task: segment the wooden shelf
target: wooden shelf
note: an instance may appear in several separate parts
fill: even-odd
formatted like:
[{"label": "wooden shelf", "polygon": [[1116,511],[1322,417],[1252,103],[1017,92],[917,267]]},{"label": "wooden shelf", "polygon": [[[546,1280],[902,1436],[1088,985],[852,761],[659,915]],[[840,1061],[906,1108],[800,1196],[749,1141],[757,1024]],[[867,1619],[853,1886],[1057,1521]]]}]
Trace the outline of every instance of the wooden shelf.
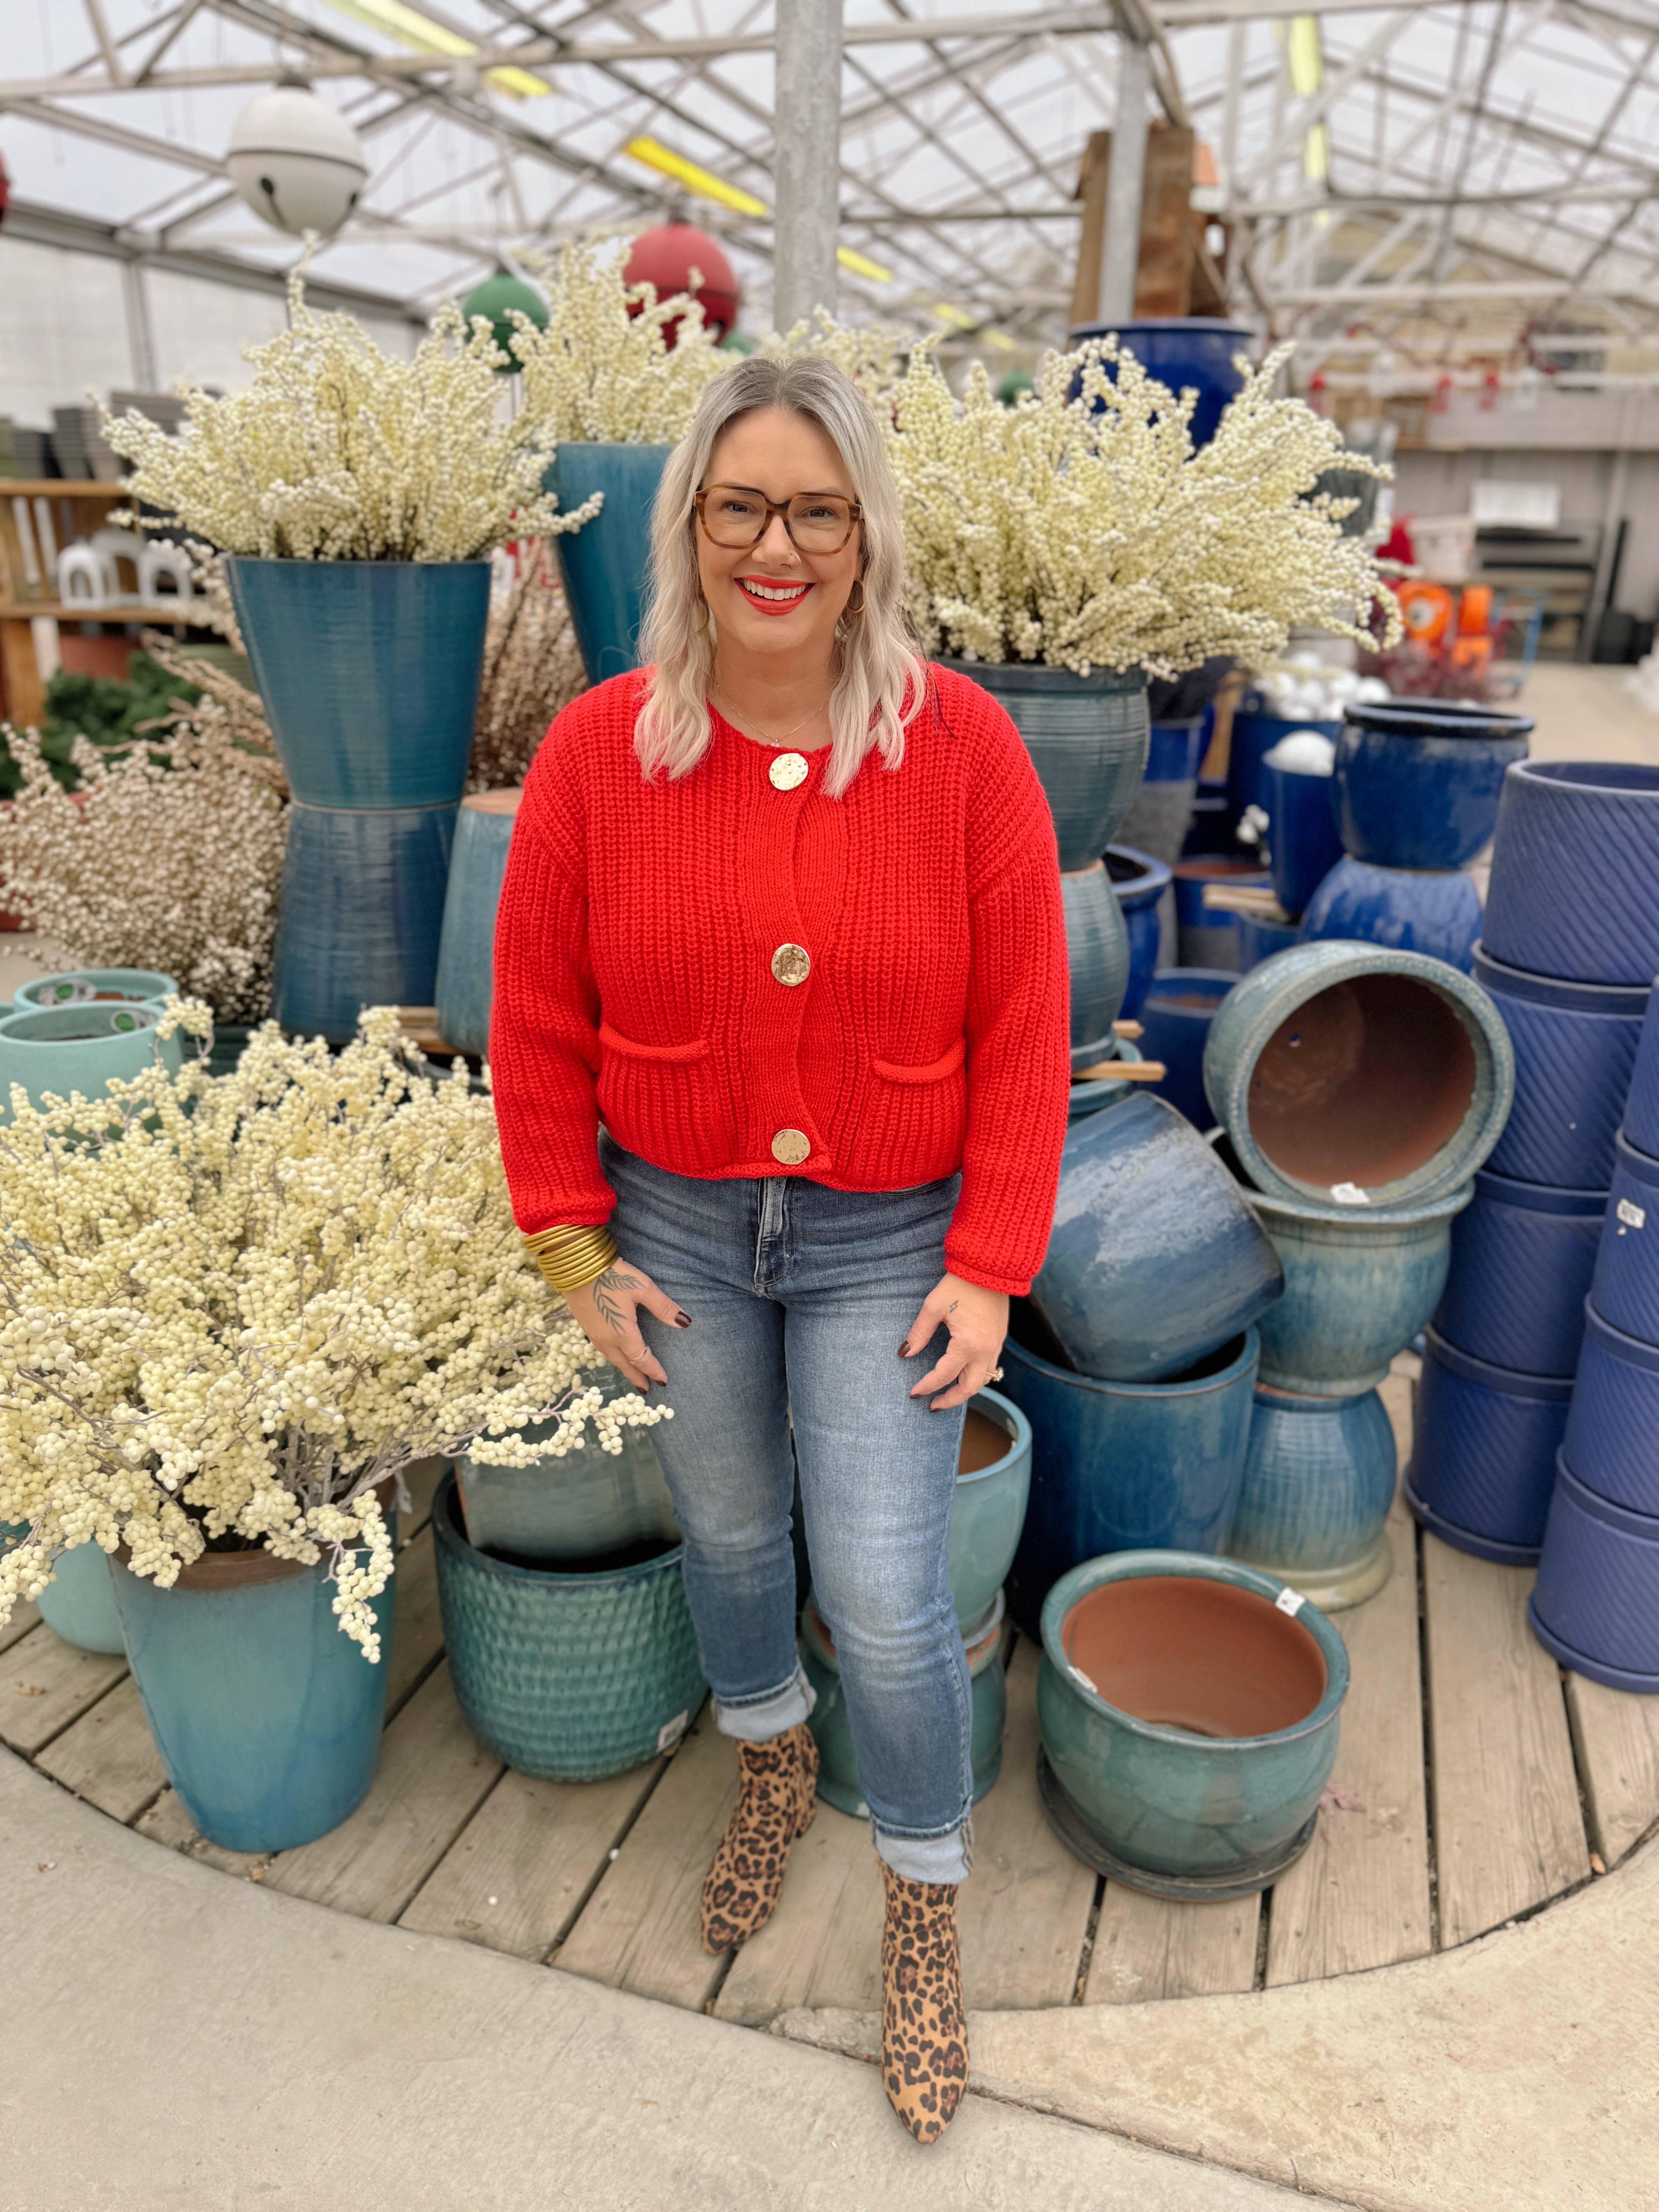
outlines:
[{"label": "wooden shelf", "polygon": [[91,500],[127,497],[126,487],[118,483],[99,480],[60,477],[44,479],[10,478],[0,477],[0,496],[41,496]]},{"label": "wooden shelf", "polygon": [[40,601],[0,601],[0,620],[47,618],[66,622],[96,621],[123,623],[137,622],[155,625],[183,623],[205,626],[204,602],[194,598],[182,611],[177,600],[153,604]]}]

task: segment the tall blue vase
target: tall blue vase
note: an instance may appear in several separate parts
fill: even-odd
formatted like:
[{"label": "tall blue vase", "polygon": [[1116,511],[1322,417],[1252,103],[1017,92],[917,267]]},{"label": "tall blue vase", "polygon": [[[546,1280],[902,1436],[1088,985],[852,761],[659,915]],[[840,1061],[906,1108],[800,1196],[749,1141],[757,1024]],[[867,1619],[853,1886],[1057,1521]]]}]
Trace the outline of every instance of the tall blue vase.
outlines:
[{"label": "tall blue vase", "polygon": [[1337,825],[1332,777],[1287,770],[1265,760],[1261,768],[1261,802],[1270,818],[1267,836],[1273,890],[1286,914],[1299,916],[1305,912],[1322,881],[1344,856]]},{"label": "tall blue vase", "polygon": [[273,1012],[285,1030],[349,1042],[367,1005],[434,1005],[447,881],[457,808],[454,804],[410,810],[331,810],[295,803],[291,810],[273,969]]},{"label": "tall blue vase", "polygon": [[574,533],[562,533],[555,539],[575,634],[590,682],[595,684],[639,667],[639,641],[650,551],[652,514],[671,445],[568,441],[561,444],[544,481],[565,511],[574,510],[599,491],[605,501],[600,514]]},{"label": "tall blue vase", "polygon": [[1297,732],[1310,731],[1335,742],[1342,726],[1340,721],[1289,719],[1266,712],[1241,710],[1233,716],[1229,759],[1228,799],[1235,822],[1254,804],[1270,810],[1262,764],[1266,755],[1284,738]]},{"label": "tall blue vase", "polygon": [[483,1055],[488,1054],[493,988],[493,945],[497,910],[521,790],[511,787],[473,795],[463,800],[457,819],[444,907],[434,991],[438,1033],[459,1051]]}]

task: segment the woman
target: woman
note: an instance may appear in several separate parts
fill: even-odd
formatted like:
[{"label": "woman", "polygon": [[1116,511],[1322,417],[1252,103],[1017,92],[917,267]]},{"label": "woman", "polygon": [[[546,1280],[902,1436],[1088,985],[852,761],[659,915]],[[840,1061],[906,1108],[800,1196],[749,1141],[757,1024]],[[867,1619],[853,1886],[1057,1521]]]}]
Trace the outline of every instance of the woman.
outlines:
[{"label": "woman", "polygon": [[920,2141],[935,2141],[959,2104],[967,2068],[954,1899],[969,1866],[970,1689],[947,1577],[947,1539],[964,1406],[996,1372],[1010,1294],[1025,1291],[1048,1243],[1066,1109],[1066,978],[1054,839],[1044,796],[1012,723],[977,686],[918,659],[904,629],[902,524],[875,418],[856,386],[823,360],[748,361],[714,381],[665,471],[655,509],[647,669],[600,684],[559,716],[526,781],[499,914],[491,1051],[503,1150],[519,1226],[599,1352],[640,1389],[665,1388],[674,1419],[653,1431],[684,1538],[685,1583],[720,1729],[737,1741],[742,1789],[702,1893],[702,1939],[712,1951],[744,1942],[775,1908],[791,1844],[813,1818],[817,1759],[798,1649],[790,1512],[798,1468],[816,1601],[835,1641],[885,1889],[884,2059],[889,2099]]}]

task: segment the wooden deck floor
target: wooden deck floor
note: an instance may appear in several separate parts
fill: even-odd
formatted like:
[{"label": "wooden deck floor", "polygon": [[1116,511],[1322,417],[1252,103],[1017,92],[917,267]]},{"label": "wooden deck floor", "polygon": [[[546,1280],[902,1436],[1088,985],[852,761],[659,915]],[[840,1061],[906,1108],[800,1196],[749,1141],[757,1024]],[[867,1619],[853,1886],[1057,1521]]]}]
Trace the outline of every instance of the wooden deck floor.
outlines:
[{"label": "wooden deck floor", "polygon": [[[1452,1947],[1538,1908],[1614,1865],[1659,1819],[1659,1701],[1620,1695],[1562,1672],[1528,1632],[1528,1573],[1478,1563],[1415,1531],[1399,1507],[1391,1524],[1397,1571],[1378,1598],[1338,1618],[1353,1670],[1335,1772],[1313,1846],[1271,1893],[1242,1905],[1165,1905],[1097,1878],[1048,1830],[1035,1788],[1036,1652],[1017,1638],[1009,1655],[1009,1717],[1001,1778],[975,1813],[975,1870],[961,1899],[964,1972],[970,2003],[980,2008],[1111,2003],[1248,1990],[1359,1971]],[[792,1860],[783,1902],[772,1923],[734,1959],[709,1959],[699,1947],[696,1905],[702,1875],[736,1794],[736,1753],[704,1716],[672,1757],[601,1784],[558,1786],[507,1771],[470,1735],[444,1665],[428,1509],[436,1475],[428,1471],[400,1557],[384,1754],[368,1800],[333,1834],[268,1860],[235,1856],[197,1838],[168,1787],[125,1664],[69,1647],[25,1607],[0,1635],[0,1739],[107,1815],[232,1875],[371,1919],[490,1947],[663,2001],[759,2027],[789,2006],[876,2008],[880,1885],[866,1826],[824,1805]],[[1403,1453],[1409,1437],[1409,1362],[1384,1387]]]}]

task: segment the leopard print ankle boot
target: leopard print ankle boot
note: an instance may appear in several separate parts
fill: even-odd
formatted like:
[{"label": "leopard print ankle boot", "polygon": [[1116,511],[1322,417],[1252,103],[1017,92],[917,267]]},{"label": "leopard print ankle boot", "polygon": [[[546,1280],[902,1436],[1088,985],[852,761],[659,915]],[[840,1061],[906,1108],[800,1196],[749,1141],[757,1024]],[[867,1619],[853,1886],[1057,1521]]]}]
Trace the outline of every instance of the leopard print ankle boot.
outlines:
[{"label": "leopard print ankle boot", "polygon": [[957,2112],[969,2075],[966,2025],[961,1984],[954,1884],[930,1884],[905,1880],[884,1863],[886,1904],[883,1944],[883,2075],[889,2100],[899,2118],[920,2143],[936,2142]]},{"label": "leopard print ankle boot", "polygon": [[703,1947],[712,1953],[742,1945],[769,1919],[778,1900],[790,1847],[809,1827],[815,1814],[818,1751],[809,1729],[803,1722],[767,1743],[738,1743],[741,1783],[739,1798],[703,1884],[701,1911]]}]

